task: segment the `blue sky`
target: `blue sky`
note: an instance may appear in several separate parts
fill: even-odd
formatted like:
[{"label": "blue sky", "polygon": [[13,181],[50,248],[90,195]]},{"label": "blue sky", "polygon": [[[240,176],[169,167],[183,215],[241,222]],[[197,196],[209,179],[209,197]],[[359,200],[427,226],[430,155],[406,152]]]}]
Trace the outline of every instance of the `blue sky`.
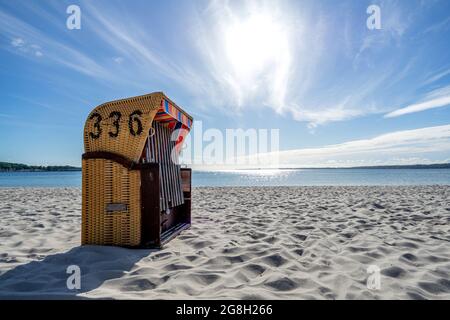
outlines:
[{"label": "blue sky", "polygon": [[[286,166],[399,164],[445,162],[450,160],[450,1],[250,1],[16,1],[0,0],[0,160],[33,164],[81,164],[83,124],[90,110],[103,102],[162,90],[202,123],[204,128],[255,128],[280,129],[282,164]],[[66,7],[76,3],[81,9],[81,30],[66,29]],[[381,8],[381,30],[368,30],[366,8],[373,3]]]}]

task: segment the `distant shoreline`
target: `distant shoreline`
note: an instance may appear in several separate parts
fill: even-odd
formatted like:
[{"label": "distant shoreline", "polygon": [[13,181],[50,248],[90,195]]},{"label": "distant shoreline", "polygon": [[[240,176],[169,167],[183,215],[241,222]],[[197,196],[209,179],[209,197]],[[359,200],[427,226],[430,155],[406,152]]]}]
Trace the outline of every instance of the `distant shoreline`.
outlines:
[{"label": "distant shoreline", "polygon": [[35,166],[17,163],[0,162],[0,172],[56,172],[77,171],[81,171],[81,167],[67,166]]},{"label": "distant shoreline", "polygon": [[[369,166],[340,167],[302,167],[280,168],[276,170],[293,170],[324,169],[330,170],[335,169],[450,169],[450,163],[441,163],[439,164],[425,164],[403,165],[391,165]],[[0,172],[67,172],[82,171],[81,167],[67,166],[36,166],[14,163],[0,162]],[[264,170],[273,170],[273,168],[250,168],[246,169],[229,169],[233,171]],[[223,170],[212,170],[207,168],[205,169],[196,169],[193,171],[227,171],[227,169]]]},{"label": "distant shoreline", "polygon": [[14,170],[6,170],[0,169],[0,172],[80,172],[82,171],[81,168],[76,168],[74,169],[32,169]]},{"label": "distant shoreline", "polygon": [[[343,167],[301,167],[283,168],[279,168],[279,170],[294,170],[317,169],[450,169],[450,163],[444,163],[442,164],[426,164],[404,165],[391,165],[369,166],[365,166]],[[248,170],[264,170],[270,168],[261,168],[259,169],[245,169]]]},{"label": "distant shoreline", "polygon": [[343,167],[295,167],[273,168],[253,168],[231,169],[216,170],[208,169],[192,169],[195,171],[206,171],[210,172],[217,171],[244,171],[255,170],[253,171],[262,170],[320,170],[327,169],[325,170],[346,169],[450,169],[450,163],[444,163],[440,164],[426,164],[404,165],[391,165],[369,166],[365,166]]}]

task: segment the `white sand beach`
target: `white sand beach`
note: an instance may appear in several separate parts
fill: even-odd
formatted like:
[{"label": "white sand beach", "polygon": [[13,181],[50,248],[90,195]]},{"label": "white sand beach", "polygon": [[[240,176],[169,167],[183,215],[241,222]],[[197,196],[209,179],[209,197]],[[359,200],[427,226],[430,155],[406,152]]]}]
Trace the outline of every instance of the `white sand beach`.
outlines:
[{"label": "white sand beach", "polygon": [[[0,188],[0,299],[96,298],[117,299],[403,299],[450,299],[450,186],[421,186],[417,187],[311,187],[193,188],[192,227],[160,250],[137,250],[114,247],[80,246],[81,190],[76,188]],[[81,290],[68,290],[66,267],[77,264],[81,270]],[[367,288],[367,269],[371,264],[381,268],[380,288],[374,291]]]}]

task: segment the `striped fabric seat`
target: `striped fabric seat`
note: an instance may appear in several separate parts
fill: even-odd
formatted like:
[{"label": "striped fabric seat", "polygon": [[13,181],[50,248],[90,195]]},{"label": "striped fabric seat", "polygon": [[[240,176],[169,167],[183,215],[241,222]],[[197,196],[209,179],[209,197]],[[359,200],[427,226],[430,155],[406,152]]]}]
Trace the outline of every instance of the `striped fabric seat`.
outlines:
[{"label": "striped fabric seat", "polygon": [[181,184],[181,178],[180,167],[178,164],[178,157],[181,146],[192,125],[192,121],[183,111],[173,104],[167,99],[162,99],[158,111],[153,119],[152,128],[148,137],[143,156],[143,162],[160,163],[160,182],[161,188],[160,193],[160,206],[163,211],[168,212],[168,209],[184,204],[184,199]]},{"label": "striped fabric seat", "polygon": [[160,163],[160,183],[161,187],[160,192],[160,207],[163,211],[168,212],[168,209],[184,204],[184,200],[181,183],[180,165],[178,165],[178,153],[175,149],[175,141],[171,140],[172,129],[164,123],[158,122],[153,122],[152,129],[148,137],[147,143],[146,145],[144,162],[156,163]]}]

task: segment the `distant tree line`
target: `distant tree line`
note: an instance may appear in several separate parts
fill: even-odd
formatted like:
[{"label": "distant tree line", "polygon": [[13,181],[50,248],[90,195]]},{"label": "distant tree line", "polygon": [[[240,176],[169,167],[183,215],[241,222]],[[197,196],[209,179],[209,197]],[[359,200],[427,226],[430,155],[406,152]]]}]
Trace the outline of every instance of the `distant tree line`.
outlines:
[{"label": "distant tree line", "polygon": [[4,172],[7,171],[61,171],[79,171],[82,169],[78,167],[68,166],[32,166],[24,164],[12,163],[4,162],[0,162],[0,171]]},{"label": "distant tree line", "polygon": [[372,166],[368,166],[354,167],[352,168],[365,169],[446,169],[450,168],[450,163],[443,163],[439,164],[424,164],[404,165],[390,165]]}]

